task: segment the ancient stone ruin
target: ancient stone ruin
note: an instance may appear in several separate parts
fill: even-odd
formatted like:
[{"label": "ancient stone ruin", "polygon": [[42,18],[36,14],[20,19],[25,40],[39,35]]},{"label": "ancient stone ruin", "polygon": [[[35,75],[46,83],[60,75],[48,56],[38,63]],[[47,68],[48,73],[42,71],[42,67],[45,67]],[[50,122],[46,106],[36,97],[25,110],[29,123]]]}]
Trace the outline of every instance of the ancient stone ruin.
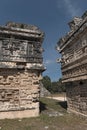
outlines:
[{"label": "ancient stone ruin", "polygon": [[66,85],[67,97],[68,107],[68,111],[82,115],[87,117],[87,12],[85,12],[82,17],[74,17],[74,18],[69,24],[70,28],[70,32],[68,32],[66,36],[62,37],[59,41],[57,46],[57,50],[61,53],[62,57],[56,61],[61,62],[61,67],[63,76],[62,79],[63,81]]},{"label": "ancient stone ruin", "polygon": [[42,77],[41,74],[44,70],[42,54],[43,51],[42,44],[44,36],[44,34],[40,29],[35,26],[23,24],[18,24],[13,22],[9,22],[5,25],[7,26],[0,26],[0,119],[9,118],[18,118],[29,117],[38,116],[39,114],[39,99],[40,85],[39,81],[41,78]]},{"label": "ancient stone ruin", "polygon": [[51,94],[45,87],[42,83],[41,81],[40,83],[40,97],[44,97],[51,96]]}]

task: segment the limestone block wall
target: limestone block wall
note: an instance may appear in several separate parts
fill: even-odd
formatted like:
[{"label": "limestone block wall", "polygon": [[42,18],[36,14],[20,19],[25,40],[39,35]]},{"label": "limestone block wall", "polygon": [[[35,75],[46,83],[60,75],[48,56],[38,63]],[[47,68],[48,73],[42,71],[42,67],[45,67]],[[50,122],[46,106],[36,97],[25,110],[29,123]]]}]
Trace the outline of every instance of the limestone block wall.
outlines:
[{"label": "limestone block wall", "polygon": [[39,115],[39,101],[40,85],[39,81],[41,77],[42,72],[46,69],[44,69],[42,53],[44,51],[42,47],[42,43],[44,38],[44,33],[37,27],[33,25],[22,24],[22,23],[9,22],[4,26],[0,26],[0,119],[9,118],[17,118],[30,117],[34,116],[34,117]]},{"label": "limestone block wall", "polygon": [[40,92],[39,78],[38,71],[25,69],[19,69],[3,68],[5,69],[0,69],[0,119],[9,118],[20,118],[34,116],[38,116],[39,114],[39,90]]},{"label": "limestone block wall", "polygon": [[68,107],[68,111],[71,112],[81,115],[86,116],[87,118],[87,81],[79,81],[75,82],[67,83],[67,88],[66,86],[67,92],[67,99]]},{"label": "limestone block wall", "polygon": [[74,17],[70,23],[69,21],[70,30],[65,36],[61,37],[57,44],[57,48],[56,48],[61,54],[61,58],[57,59],[57,62],[61,62],[62,78],[62,82],[66,84],[67,94],[68,107],[68,111],[70,111],[78,114],[83,115],[87,117],[87,11],[80,17]]}]

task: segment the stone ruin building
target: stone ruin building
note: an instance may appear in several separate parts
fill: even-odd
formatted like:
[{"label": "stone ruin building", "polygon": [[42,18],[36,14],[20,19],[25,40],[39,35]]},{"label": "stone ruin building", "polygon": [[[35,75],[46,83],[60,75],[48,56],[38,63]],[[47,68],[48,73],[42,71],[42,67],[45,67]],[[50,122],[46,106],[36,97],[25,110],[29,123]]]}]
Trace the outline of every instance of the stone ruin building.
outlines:
[{"label": "stone ruin building", "polygon": [[87,12],[86,12],[81,16],[83,17],[74,17],[74,18],[69,24],[70,28],[70,32],[69,32],[63,37],[59,40],[57,45],[57,49],[61,54],[61,58],[57,59],[58,62],[61,62],[62,76],[63,74],[62,81],[62,82],[66,84],[67,101],[68,105],[68,111],[74,113],[79,114],[77,115],[82,115],[86,117],[87,117]]},{"label": "stone ruin building", "polygon": [[18,118],[29,117],[38,116],[39,114],[39,100],[40,84],[41,74],[44,70],[42,54],[43,51],[42,44],[44,38],[44,34],[40,29],[35,26],[31,25],[22,24],[11,22],[9,22],[5,25],[7,26],[0,26],[0,119],[9,118]]}]

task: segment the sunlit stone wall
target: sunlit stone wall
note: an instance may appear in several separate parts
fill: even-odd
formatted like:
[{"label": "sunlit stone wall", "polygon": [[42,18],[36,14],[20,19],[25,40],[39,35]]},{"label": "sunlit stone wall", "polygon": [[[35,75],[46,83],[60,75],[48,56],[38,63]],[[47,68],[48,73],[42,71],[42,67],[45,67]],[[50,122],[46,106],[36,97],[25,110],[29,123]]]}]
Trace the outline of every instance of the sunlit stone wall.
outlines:
[{"label": "sunlit stone wall", "polygon": [[66,84],[67,95],[68,111],[70,111],[76,113],[80,115],[83,115],[87,117],[87,12],[85,12],[82,17],[75,17],[69,24],[70,28],[70,32],[68,32],[66,36],[62,37],[58,42],[57,46],[57,50],[61,53],[61,58],[57,59],[57,62],[61,62],[62,78],[62,82]]},{"label": "sunlit stone wall", "polygon": [[30,117],[34,117],[39,115],[39,102],[40,84],[39,80],[40,81],[42,77],[41,75],[44,70],[42,54],[43,51],[42,44],[44,36],[44,33],[39,29],[35,26],[23,24],[18,24],[11,22],[10,22],[5,26],[0,26],[0,119],[11,118],[19,118]]}]

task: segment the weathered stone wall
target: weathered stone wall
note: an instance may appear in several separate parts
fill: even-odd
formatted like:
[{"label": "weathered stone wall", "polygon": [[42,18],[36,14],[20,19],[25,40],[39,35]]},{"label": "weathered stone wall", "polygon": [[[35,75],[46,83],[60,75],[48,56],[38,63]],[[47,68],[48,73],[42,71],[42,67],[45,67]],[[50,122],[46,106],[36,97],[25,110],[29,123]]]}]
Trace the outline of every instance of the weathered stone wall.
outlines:
[{"label": "weathered stone wall", "polygon": [[[25,109],[27,113],[28,110],[28,117],[30,116],[35,116],[39,115],[39,95],[40,87],[39,82],[38,78],[39,79],[37,71],[36,72],[31,70],[25,70],[25,69],[23,70],[19,69],[21,70],[15,69],[0,69],[0,118],[4,118],[3,114],[2,116],[2,112],[4,112],[4,114],[8,112],[8,113],[7,117],[5,117],[6,118],[8,118],[10,116],[10,118],[14,118],[13,114],[11,114],[12,111],[25,111]],[[21,112],[19,118],[22,117],[26,117],[26,113],[25,115]],[[33,111],[33,115],[32,115],[31,110]],[[18,118],[18,115],[15,115],[15,117],[17,116]],[[30,110],[30,114],[29,112]],[[10,112],[10,115],[9,114]]]},{"label": "weathered stone wall", "polygon": [[67,94],[67,99],[68,107],[68,111],[71,112],[81,115],[83,115],[87,117],[87,81],[79,81],[81,82],[77,81],[79,82],[76,82],[72,83],[74,82],[69,83],[68,82],[66,86]]},{"label": "weathered stone wall", "polygon": [[44,69],[42,53],[43,51],[42,44],[44,36],[44,33],[37,27],[32,25],[28,25],[19,23],[10,22],[5,26],[0,26],[0,119],[9,118],[20,118],[27,117],[38,116],[39,114],[39,104],[40,88],[40,84],[39,82],[42,76],[41,76]]},{"label": "weathered stone wall", "polygon": [[77,37],[74,37],[74,38],[66,48],[64,51],[63,53],[62,51],[62,58],[64,61],[62,64],[62,65],[63,81],[66,82],[78,80],[85,79],[87,79],[87,31],[85,31],[85,35],[83,31],[83,33],[78,35],[78,40]]},{"label": "weathered stone wall", "polygon": [[62,83],[63,81],[66,85],[68,106],[68,111],[70,111],[78,114],[83,115],[87,117],[87,12],[81,17],[74,17],[74,19],[69,23],[70,29],[70,30],[65,36],[61,38],[58,42],[57,50],[61,53],[61,58],[56,61],[61,62],[61,67],[63,76],[62,77]]}]

